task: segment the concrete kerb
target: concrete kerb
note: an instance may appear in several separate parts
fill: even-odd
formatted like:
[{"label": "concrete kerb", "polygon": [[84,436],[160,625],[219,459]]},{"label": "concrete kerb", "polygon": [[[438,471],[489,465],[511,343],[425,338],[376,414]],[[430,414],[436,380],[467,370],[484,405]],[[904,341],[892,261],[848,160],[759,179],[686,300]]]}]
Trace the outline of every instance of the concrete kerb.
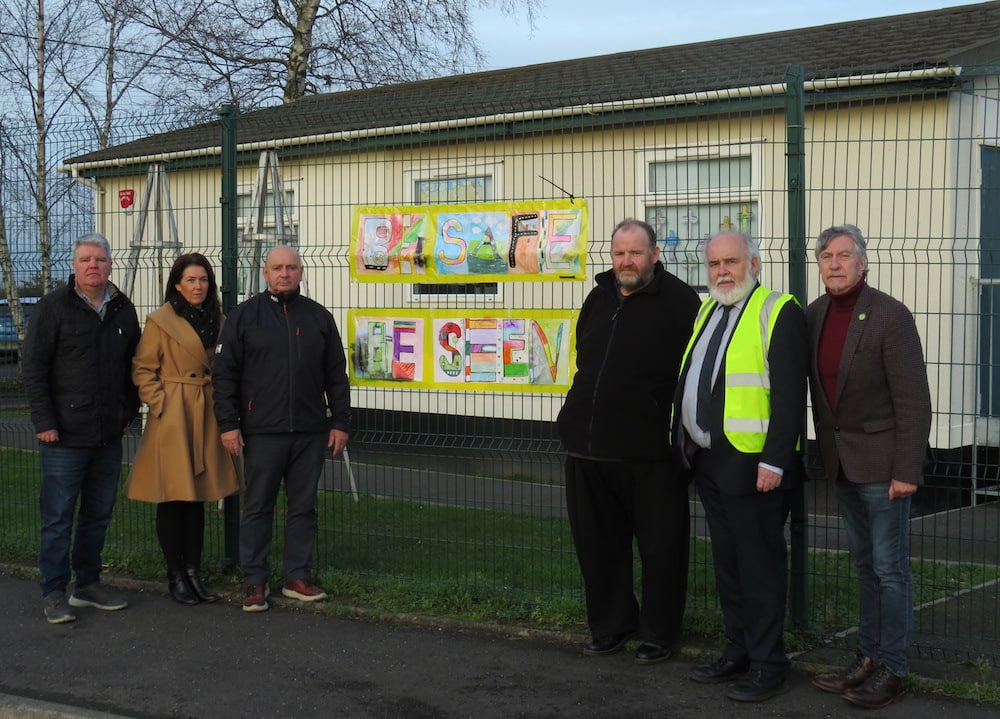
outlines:
[{"label": "concrete kerb", "polygon": [[0,694],[0,719],[131,719],[122,715],[112,714],[63,705],[4,694]]}]

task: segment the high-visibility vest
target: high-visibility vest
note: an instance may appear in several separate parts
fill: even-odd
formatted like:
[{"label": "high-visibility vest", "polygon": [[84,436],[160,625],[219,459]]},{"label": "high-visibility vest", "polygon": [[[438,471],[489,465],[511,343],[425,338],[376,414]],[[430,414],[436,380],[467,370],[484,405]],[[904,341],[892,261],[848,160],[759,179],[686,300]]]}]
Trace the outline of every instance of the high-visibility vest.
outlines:
[{"label": "high-visibility vest", "polygon": [[[735,449],[744,453],[759,453],[763,450],[768,430],[771,413],[768,351],[775,323],[782,307],[789,301],[796,302],[792,295],[778,293],[759,285],[748,299],[726,349],[724,366],[725,375],[723,415],[725,436]],[[714,299],[704,301],[698,313],[691,338],[685,351],[681,367],[686,366],[690,352],[717,303]]]}]

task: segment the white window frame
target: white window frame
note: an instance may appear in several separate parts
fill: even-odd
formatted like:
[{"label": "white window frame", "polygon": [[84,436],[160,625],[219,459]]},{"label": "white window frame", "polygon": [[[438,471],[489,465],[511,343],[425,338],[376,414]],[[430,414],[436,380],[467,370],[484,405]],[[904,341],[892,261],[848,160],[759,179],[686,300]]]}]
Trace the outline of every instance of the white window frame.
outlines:
[{"label": "white window frame", "polygon": [[[492,180],[492,197],[486,198],[482,201],[491,202],[503,195],[503,161],[494,162],[446,162],[427,164],[408,168],[403,170],[404,188],[404,204],[411,205],[422,204],[416,193],[417,182],[423,182],[474,178],[490,176]],[[495,281],[496,291],[491,293],[477,294],[463,293],[441,294],[423,294],[416,291],[415,285],[408,285],[408,301],[416,303],[429,303],[456,300],[495,303],[502,303],[504,298],[503,283]],[[469,282],[468,284],[485,284]]]}]

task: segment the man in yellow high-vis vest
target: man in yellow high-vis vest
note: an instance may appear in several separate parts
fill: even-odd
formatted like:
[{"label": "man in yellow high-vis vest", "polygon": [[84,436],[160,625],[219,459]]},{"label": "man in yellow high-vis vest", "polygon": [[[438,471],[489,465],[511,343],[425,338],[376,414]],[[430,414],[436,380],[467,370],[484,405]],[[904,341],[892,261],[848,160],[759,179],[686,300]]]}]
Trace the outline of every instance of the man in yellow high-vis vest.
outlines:
[{"label": "man in yellow high-vis vest", "polygon": [[751,238],[737,231],[723,231],[709,239],[704,248],[710,297],[702,305],[684,356],[675,399],[672,440],[693,473],[712,539],[714,569],[723,613],[727,643],[718,661],[693,667],[690,678],[701,683],[731,682],[726,696],[737,701],[764,701],[786,690],[789,664],[782,639],[786,603],[787,557],[784,529],[790,506],[789,491],[803,479],[804,471],[799,452],[805,411],[808,345],[804,312],[792,296],[774,292],[759,284],[760,252]]}]

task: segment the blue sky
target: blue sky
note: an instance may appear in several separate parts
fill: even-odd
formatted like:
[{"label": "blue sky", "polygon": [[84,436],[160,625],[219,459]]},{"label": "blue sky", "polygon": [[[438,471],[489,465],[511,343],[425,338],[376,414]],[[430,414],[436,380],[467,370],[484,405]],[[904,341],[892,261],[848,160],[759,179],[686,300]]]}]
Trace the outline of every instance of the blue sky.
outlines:
[{"label": "blue sky", "polygon": [[[785,0],[692,0],[686,2],[666,0],[542,0],[533,33],[515,19],[505,18],[495,11],[475,12],[477,34],[487,55],[487,69],[494,69],[761,33],[867,18],[909,13],[975,3],[943,0],[801,0],[797,3]],[[849,44],[845,43],[845,62],[850,62]]]}]

